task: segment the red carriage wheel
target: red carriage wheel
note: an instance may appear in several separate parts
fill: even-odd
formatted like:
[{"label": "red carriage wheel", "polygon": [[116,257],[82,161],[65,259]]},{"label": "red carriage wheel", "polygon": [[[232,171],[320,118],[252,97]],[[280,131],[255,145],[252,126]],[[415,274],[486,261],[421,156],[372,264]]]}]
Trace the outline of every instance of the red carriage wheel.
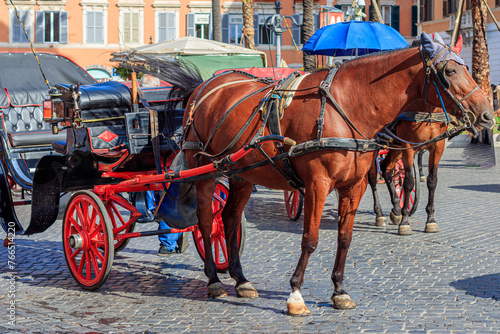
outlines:
[{"label": "red carriage wheel", "polygon": [[89,191],[80,191],[73,194],[68,203],[64,217],[62,233],[65,258],[71,273],[76,282],[85,290],[96,290],[104,284],[109,275],[114,257],[113,240],[113,227],[104,205],[97,195]]},{"label": "red carriage wheel", "polygon": [[[212,201],[212,212],[214,217],[211,234],[211,239],[212,249],[216,266],[219,271],[226,271],[228,268],[228,258],[224,228],[221,216],[222,211],[226,203],[229,192],[229,188],[228,183],[217,181]],[[193,237],[196,248],[203,261],[205,258],[205,250],[202,236],[200,231],[197,227],[193,232]],[[242,216],[240,228],[237,235],[240,257],[243,252],[245,240],[245,226],[246,220],[243,212]]]},{"label": "red carriage wheel", "polygon": [[124,249],[130,240],[129,238],[121,240],[116,240],[116,236],[121,233],[129,233],[133,232],[136,224],[136,220],[141,216],[140,212],[122,196],[116,194],[111,196],[110,196],[106,202],[106,209],[111,221],[113,227],[114,243],[114,250],[115,254]]},{"label": "red carriage wheel", "polygon": [[[405,176],[404,165],[402,159],[396,163],[393,176],[394,182],[396,189],[398,196],[399,194],[401,209],[404,205],[404,195],[403,184]],[[415,159],[413,165],[413,170],[414,186],[410,194],[409,202],[410,206],[410,215],[413,215],[416,211],[418,204],[419,200],[419,196],[420,184],[419,179],[415,178],[418,172],[418,167]]]},{"label": "red carriage wheel", "polygon": [[294,221],[298,220],[300,218],[303,206],[304,198],[302,194],[299,190],[296,190],[291,192],[287,191],[284,191],[285,204],[287,213],[290,219]]}]

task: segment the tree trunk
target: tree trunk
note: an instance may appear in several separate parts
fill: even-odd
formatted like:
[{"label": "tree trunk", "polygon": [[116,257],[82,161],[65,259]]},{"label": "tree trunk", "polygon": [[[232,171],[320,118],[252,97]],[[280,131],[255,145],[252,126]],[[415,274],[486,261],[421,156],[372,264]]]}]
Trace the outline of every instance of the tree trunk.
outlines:
[{"label": "tree trunk", "polygon": [[243,4],[243,17],[244,23],[243,34],[246,48],[255,49],[254,30],[253,13],[254,15],[253,4],[253,0],[242,0]]},{"label": "tree trunk", "polygon": [[[378,0],[374,1],[372,0],[371,3],[372,21],[377,22],[384,24],[382,17],[378,14],[380,14],[382,9],[380,0],[376,1]],[[379,10],[377,11],[375,7],[376,5]]]},{"label": "tree trunk", "polygon": [[[486,30],[487,10],[482,0],[471,0],[471,7],[473,27],[473,38],[472,61],[472,77],[483,91],[491,98],[490,80],[490,76],[487,44],[486,39]],[[490,130],[482,130],[476,142],[491,143],[489,142],[490,134],[489,135]]]},{"label": "tree trunk", "polygon": [[221,11],[220,0],[212,0],[212,9],[213,29],[213,38],[215,41],[222,42],[221,23]]},{"label": "tree trunk", "polygon": [[[314,33],[314,28],[313,5],[313,0],[303,0],[303,39],[302,43],[305,43]],[[303,53],[304,70],[308,72],[312,71],[316,68],[315,59],[315,55],[307,55]]]}]

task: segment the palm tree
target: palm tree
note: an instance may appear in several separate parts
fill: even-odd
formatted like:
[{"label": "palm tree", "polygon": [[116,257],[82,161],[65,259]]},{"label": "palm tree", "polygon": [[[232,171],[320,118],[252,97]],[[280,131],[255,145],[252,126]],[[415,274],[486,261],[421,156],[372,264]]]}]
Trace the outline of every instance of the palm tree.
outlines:
[{"label": "palm tree", "polygon": [[242,0],[243,4],[243,19],[244,23],[243,32],[245,44],[245,48],[255,49],[254,33],[253,12],[254,14],[253,7],[253,0]]},{"label": "palm tree", "polygon": [[[471,0],[471,8],[473,27],[472,64],[472,77],[483,91],[490,96],[491,101],[490,76],[488,53],[488,49],[486,39],[486,30],[487,10],[482,0]],[[483,129],[481,132],[477,140],[473,140],[476,142],[490,143],[490,131]]]},{"label": "palm tree", "polygon": [[213,38],[215,41],[222,42],[221,23],[221,11],[220,0],[212,0],[212,9],[213,29]]},{"label": "palm tree", "polygon": [[[314,28],[313,5],[313,0],[303,0],[303,38],[302,43],[305,43],[314,33]],[[303,53],[304,70],[309,72],[314,70],[316,66],[315,61],[315,55],[307,55]]]}]

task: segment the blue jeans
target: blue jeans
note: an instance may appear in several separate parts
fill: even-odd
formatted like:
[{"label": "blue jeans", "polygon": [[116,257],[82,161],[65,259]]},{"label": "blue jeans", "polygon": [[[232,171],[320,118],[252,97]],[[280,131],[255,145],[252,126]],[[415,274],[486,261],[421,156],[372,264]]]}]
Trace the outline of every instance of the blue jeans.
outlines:
[{"label": "blue jeans", "polygon": [[[165,245],[168,251],[173,252],[177,251],[178,247],[178,240],[181,234],[182,233],[174,233],[168,234],[157,235],[161,245]],[[147,191],[146,196],[146,202],[148,210],[154,213],[155,207],[155,203],[159,203],[159,200],[153,191]],[[164,221],[160,221],[158,226],[158,230],[167,229],[171,229]]]}]

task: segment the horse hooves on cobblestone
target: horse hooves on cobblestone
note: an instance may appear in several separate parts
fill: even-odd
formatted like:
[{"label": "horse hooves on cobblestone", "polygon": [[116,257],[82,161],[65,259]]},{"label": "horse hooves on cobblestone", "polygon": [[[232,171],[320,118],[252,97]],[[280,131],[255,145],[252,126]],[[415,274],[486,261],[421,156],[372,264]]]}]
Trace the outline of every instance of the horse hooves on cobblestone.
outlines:
[{"label": "horse hooves on cobblestone", "polygon": [[287,302],[287,309],[288,315],[293,316],[306,316],[310,315],[310,311],[307,307],[304,302],[296,302],[290,303],[292,302]]},{"label": "horse hooves on cobblestone", "polygon": [[375,225],[378,226],[385,226],[389,225],[387,223],[386,217],[378,217],[377,216]]},{"label": "horse hooves on cobblestone", "polygon": [[234,288],[236,292],[238,297],[245,298],[255,298],[259,297],[259,293],[258,292],[249,281],[245,283],[240,285]]},{"label": "horse hooves on cobblestone", "polygon": [[437,223],[427,223],[425,227],[425,232],[428,233],[435,233],[439,232],[439,227],[438,229]]},{"label": "horse hooves on cobblestone", "polygon": [[333,308],[338,309],[355,309],[356,307],[355,303],[352,300],[349,295],[345,294],[340,294],[342,295],[334,295],[331,297],[333,304]]},{"label": "horse hooves on cobblestone", "polygon": [[412,235],[413,232],[412,231],[411,227],[408,225],[399,225],[398,232],[399,235]]},{"label": "horse hooves on cobblestone", "polygon": [[207,287],[208,293],[208,297],[213,298],[218,298],[227,297],[227,293],[221,282],[217,282],[212,284]]},{"label": "horse hooves on cobblestone", "polygon": [[395,215],[391,210],[390,215],[390,219],[394,225],[398,225],[400,224],[402,219],[402,215]]}]

